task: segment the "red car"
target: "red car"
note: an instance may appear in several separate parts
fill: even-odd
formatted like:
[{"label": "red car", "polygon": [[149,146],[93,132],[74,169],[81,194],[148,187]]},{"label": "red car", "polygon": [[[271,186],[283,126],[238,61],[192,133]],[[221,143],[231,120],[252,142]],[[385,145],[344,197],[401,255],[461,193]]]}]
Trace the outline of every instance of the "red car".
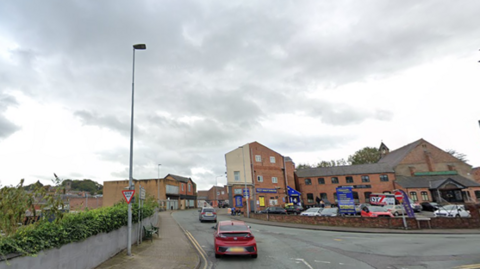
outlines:
[{"label": "red car", "polygon": [[255,238],[250,229],[243,221],[230,220],[226,221],[221,221],[215,226],[211,228],[215,229],[214,235],[215,257],[219,258],[223,255],[251,255],[252,258],[257,258],[257,246]]},{"label": "red car", "polygon": [[394,217],[391,212],[388,211],[387,208],[379,206],[366,206],[362,208],[361,215],[363,217]]}]

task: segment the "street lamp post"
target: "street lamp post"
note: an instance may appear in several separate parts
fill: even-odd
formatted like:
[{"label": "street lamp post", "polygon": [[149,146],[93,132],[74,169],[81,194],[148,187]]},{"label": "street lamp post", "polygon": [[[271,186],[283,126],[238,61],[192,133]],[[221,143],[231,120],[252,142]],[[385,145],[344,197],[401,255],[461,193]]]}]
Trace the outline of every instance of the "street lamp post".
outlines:
[{"label": "street lamp post", "polygon": [[215,192],[215,199],[217,203],[217,207],[219,207],[217,193],[218,177],[224,176],[222,175],[218,175],[220,176],[216,176]]},{"label": "street lamp post", "polygon": [[158,191],[157,196],[157,201],[159,207],[160,205],[160,168],[161,164],[158,164],[158,176],[157,187]]},{"label": "street lamp post", "polygon": [[244,179],[245,189],[244,189],[246,201],[247,207],[247,218],[249,218],[249,210],[250,212],[249,205],[249,198],[247,186],[246,176],[245,163],[244,154],[244,150],[243,146],[239,148],[242,148],[243,165],[244,171]]},{"label": "street lamp post", "polygon": [[[129,173],[129,190],[134,190],[132,174],[133,168],[132,169],[133,157],[133,140],[134,118],[134,85],[135,63],[135,50],[146,50],[146,44],[137,44],[133,46],[133,57],[132,80],[132,91],[131,114],[131,119],[130,142],[130,150]],[[128,205],[128,221],[127,244],[127,255],[131,257],[131,249],[132,239],[131,235],[132,225],[132,206],[130,202]]]}]

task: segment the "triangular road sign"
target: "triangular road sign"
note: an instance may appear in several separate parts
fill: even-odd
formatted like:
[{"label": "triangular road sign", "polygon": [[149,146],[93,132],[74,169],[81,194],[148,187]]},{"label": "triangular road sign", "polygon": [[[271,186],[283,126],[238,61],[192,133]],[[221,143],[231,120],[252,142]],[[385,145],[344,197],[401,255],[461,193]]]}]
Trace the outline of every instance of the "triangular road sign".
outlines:
[{"label": "triangular road sign", "polygon": [[128,205],[130,203],[134,195],[135,191],[136,190],[123,190],[122,193]]}]

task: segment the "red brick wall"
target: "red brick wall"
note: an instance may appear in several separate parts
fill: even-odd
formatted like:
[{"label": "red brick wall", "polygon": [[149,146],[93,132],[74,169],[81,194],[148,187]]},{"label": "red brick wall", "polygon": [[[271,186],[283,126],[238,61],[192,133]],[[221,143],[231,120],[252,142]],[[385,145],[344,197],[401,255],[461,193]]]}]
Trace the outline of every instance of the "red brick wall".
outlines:
[{"label": "red brick wall", "polygon": [[480,167],[477,167],[471,170],[473,171],[471,172],[473,179],[474,180],[478,183],[480,183]]},{"label": "red brick wall", "polygon": [[87,207],[90,209],[95,209],[103,206],[103,197],[97,197],[99,198],[92,197],[88,197],[88,201],[85,197],[78,197],[73,198],[69,198],[70,207],[70,211],[84,211]]}]

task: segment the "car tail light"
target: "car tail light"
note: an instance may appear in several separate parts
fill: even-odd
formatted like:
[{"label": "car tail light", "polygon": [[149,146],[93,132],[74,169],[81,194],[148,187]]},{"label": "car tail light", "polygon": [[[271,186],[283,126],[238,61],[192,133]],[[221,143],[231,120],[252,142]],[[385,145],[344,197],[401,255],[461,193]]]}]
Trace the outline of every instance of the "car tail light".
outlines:
[{"label": "car tail light", "polygon": [[252,239],[255,237],[251,234],[248,234],[244,237],[247,239]]},{"label": "car tail light", "polygon": [[205,212],[202,212],[201,215],[205,215]]},{"label": "car tail light", "polygon": [[220,233],[216,235],[216,239],[217,238],[224,240],[227,238],[226,236]]},{"label": "car tail light", "polygon": [[216,212],[213,212],[213,215],[216,215]]}]

